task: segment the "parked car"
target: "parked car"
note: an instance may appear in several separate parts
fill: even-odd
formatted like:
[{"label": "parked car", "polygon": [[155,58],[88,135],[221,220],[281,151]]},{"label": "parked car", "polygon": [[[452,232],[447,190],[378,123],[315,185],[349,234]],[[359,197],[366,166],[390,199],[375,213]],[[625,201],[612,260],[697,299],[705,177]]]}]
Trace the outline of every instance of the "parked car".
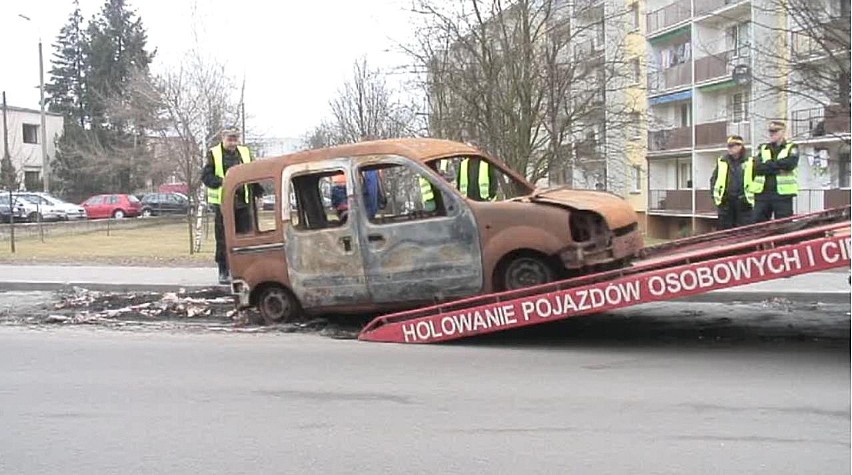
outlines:
[{"label": "parked car", "polygon": [[[85,219],[86,215],[85,209],[80,206],[62,201],[48,194],[39,192],[21,192],[16,195],[34,204],[37,204],[40,209],[43,221],[78,219]],[[37,216],[33,212],[29,217],[29,221],[37,221]]]},{"label": "parked car", "polygon": [[33,193],[46,200],[55,206],[61,209],[65,212],[65,219],[67,220],[86,219],[86,210],[82,207],[76,204],[65,201],[46,193]]},{"label": "parked car", "polygon": [[142,203],[135,196],[126,194],[104,194],[91,197],[80,205],[86,210],[88,219],[96,219],[111,218],[121,219],[127,217],[136,217],[141,215],[142,209]]},{"label": "parked car", "polygon": [[[222,208],[232,280],[231,289],[241,308],[257,306],[266,322],[286,321],[302,314],[386,312],[504,290],[523,288],[611,268],[627,266],[643,246],[636,210],[624,199],[609,192],[560,188],[541,190],[501,162],[463,143],[432,139],[397,139],[365,142],[292,154],[232,167],[224,179]],[[248,184],[272,187],[283,208],[268,219],[254,219],[247,229],[236,230],[234,202],[236,188]],[[495,192],[483,201],[479,187],[471,186],[459,191],[453,176],[442,175],[438,170],[479,168],[488,163]],[[323,199],[323,189],[342,173],[346,186],[354,186],[361,192],[345,191],[348,213],[335,213]],[[376,170],[385,198],[376,210],[374,196],[368,195],[365,176]],[[295,195],[296,207],[280,197]]]},{"label": "parked car", "polygon": [[14,194],[16,200],[20,200],[26,211],[26,218],[28,222],[37,222],[40,220],[44,222],[65,220],[65,210],[54,205],[48,201],[33,193],[22,192],[18,192]]},{"label": "parked car", "polygon": [[154,216],[170,214],[180,214],[184,215],[188,214],[190,206],[190,201],[188,197],[180,193],[150,193],[143,196],[141,200],[142,206],[142,216]]},{"label": "parked car", "polygon": [[271,195],[267,195],[262,198],[262,209],[265,211],[274,210],[275,204],[275,195],[273,194],[269,194]]},{"label": "parked car", "polygon": [[[9,194],[6,192],[0,192],[0,222],[6,223],[10,222],[13,215],[16,222],[22,222],[26,220],[27,213],[24,205],[19,198],[13,198],[14,204],[11,208]],[[14,212],[10,211],[12,208]]]}]

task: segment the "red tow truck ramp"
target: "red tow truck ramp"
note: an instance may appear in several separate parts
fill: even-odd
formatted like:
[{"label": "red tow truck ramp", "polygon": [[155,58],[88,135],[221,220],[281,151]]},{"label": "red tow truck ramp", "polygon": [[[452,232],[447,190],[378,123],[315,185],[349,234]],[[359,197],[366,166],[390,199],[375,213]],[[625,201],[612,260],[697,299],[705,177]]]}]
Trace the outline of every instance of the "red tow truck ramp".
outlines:
[{"label": "red tow truck ramp", "polygon": [[364,341],[406,343],[437,343],[539,324],[653,302],[672,300],[717,290],[837,268],[850,268],[850,207],[845,207],[682,239],[642,249],[633,264],[620,269],[591,274],[539,286],[499,293],[488,294],[375,318],[360,333],[358,339]]}]

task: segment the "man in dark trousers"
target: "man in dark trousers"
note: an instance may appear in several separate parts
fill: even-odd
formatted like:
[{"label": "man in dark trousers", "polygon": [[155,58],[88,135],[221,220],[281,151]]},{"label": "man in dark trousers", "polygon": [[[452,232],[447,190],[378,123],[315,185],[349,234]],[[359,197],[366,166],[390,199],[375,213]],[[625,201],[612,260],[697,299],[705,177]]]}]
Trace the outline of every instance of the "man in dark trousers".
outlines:
[{"label": "man in dark trousers", "polygon": [[[215,260],[218,266],[219,284],[228,284],[230,279],[225,240],[225,232],[221,210],[222,198],[222,185],[226,174],[231,167],[252,161],[248,147],[239,145],[240,135],[239,129],[227,129],[222,132],[222,141],[208,151],[206,163],[202,171],[201,181],[208,189],[208,203],[213,205],[215,213],[215,231],[216,249]],[[262,196],[263,190],[260,185],[254,184],[250,186],[242,187],[236,191],[234,199],[234,220],[236,233],[245,233],[251,231],[252,209],[254,198]]]},{"label": "man in dark trousers", "polygon": [[756,223],[777,219],[785,218],[793,215],[793,199],[798,193],[798,168],[799,155],[797,145],[785,139],[785,123],[778,121],[772,121],[769,126],[770,142],[761,145],[753,159],[753,171],[754,175],[751,181],[751,191],[754,195],[755,203],[754,207],[753,220]]},{"label": "man in dark trousers", "polygon": [[751,223],[753,208],[753,196],[750,192],[749,187],[752,163],[746,156],[744,148],[744,142],[741,136],[734,135],[727,138],[727,154],[718,157],[716,166],[710,178],[710,189],[718,215],[717,228],[720,230],[743,226]]}]

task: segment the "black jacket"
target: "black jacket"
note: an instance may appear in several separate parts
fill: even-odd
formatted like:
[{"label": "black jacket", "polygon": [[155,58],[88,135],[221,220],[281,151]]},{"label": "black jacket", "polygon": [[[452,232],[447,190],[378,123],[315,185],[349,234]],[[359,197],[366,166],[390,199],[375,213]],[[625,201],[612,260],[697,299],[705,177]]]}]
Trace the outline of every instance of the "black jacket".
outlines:
[{"label": "black jacket", "polygon": [[[201,180],[204,185],[209,188],[218,188],[222,186],[222,179],[215,174],[215,166],[212,151],[208,151],[206,161],[201,173]],[[216,146],[223,148],[223,170],[226,176],[228,171],[232,167],[243,163],[238,150],[228,151],[221,143]],[[251,183],[251,194],[255,197],[263,196],[264,190],[262,186],[258,183]],[[240,187],[236,192],[236,200],[235,205],[239,207],[245,204],[244,188]]]},{"label": "black jacket", "polygon": [[[743,165],[747,159],[744,152],[740,157],[737,157],[727,154],[722,159],[728,163],[728,169],[727,176],[722,178],[726,180],[725,195],[723,198],[723,205],[727,203],[734,203],[738,200],[744,200],[745,198]],[[718,179],[718,162],[711,175],[710,182],[711,197]]]},{"label": "black jacket", "polygon": [[[776,176],[781,172],[790,172],[797,168],[799,160],[798,147],[794,144],[787,157],[781,160],[774,159],[773,161],[762,162],[760,158],[760,148],[758,149],[754,159],[754,176],[764,175],[765,177],[764,191],[760,195],[773,195],[777,194],[777,185]],[[782,149],[787,145],[786,140],[780,144],[776,144],[772,143],[768,144],[773,158],[776,158]]]}]

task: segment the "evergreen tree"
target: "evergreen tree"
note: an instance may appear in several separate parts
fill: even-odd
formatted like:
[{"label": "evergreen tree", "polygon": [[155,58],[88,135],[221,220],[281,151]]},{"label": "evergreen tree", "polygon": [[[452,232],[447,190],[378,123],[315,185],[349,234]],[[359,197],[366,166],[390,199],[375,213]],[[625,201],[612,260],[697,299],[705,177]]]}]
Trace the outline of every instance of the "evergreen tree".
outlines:
[{"label": "evergreen tree", "polygon": [[62,27],[55,43],[49,82],[45,86],[48,107],[51,112],[61,113],[65,118],[66,122],[73,122],[84,128],[86,121],[86,115],[84,105],[84,86],[86,62],[84,52],[86,45],[85,28],[78,1],[74,0],[74,9],[70,16],[66,25]]}]

